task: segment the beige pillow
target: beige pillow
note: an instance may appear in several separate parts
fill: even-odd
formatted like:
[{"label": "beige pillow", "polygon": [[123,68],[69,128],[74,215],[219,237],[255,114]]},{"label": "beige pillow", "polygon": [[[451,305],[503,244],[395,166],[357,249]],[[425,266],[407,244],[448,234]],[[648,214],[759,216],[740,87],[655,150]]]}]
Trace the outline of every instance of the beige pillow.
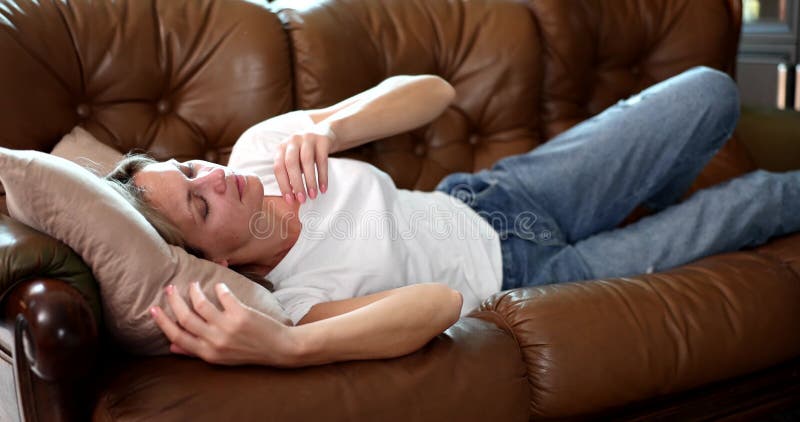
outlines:
[{"label": "beige pillow", "polygon": [[292,324],[275,298],[267,289],[231,270],[208,261],[196,258],[178,247],[168,245],[148,222],[111,188],[84,168],[67,160],[37,151],[22,151],[0,148],[0,181],[5,185],[9,214],[21,222],[61,240],[76,251],[91,268],[99,284],[106,326],[115,339],[133,353],[146,354],[168,354],[168,341],[153,321],[148,311],[150,307],[157,304],[167,309],[163,288],[173,283],[180,292],[188,297],[189,282],[200,281],[204,292],[216,302],[213,285],[223,280],[244,303],[274,317],[287,325]]},{"label": "beige pillow", "polygon": [[[123,154],[97,140],[93,135],[79,126],[75,126],[72,131],[63,137],[56,145],[52,151],[51,154],[67,159],[93,171],[99,175],[104,175],[113,170],[115,163],[119,161],[123,156]],[[0,213],[9,214],[6,205],[4,187],[0,182]]]},{"label": "beige pillow", "polygon": [[115,165],[123,156],[123,154],[97,140],[94,136],[79,126],[75,126],[71,132],[63,137],[56,145],[52,151],[51,154],[67,159],[93,171],[101,175],[107,174],[113,169]]}]

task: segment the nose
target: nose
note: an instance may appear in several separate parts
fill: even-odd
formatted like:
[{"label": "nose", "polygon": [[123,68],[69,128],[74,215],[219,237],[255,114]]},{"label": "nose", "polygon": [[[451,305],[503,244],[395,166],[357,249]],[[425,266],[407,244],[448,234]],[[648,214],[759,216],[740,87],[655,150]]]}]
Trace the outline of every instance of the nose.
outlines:
[{"label": "nose", "polygon": [[227,186],[226,181],[226,174],[224,168],[214,167],[213,168],[201,169],[192,181],[194,189],[203,190],[210,190],[220,194],[224,194]]}]

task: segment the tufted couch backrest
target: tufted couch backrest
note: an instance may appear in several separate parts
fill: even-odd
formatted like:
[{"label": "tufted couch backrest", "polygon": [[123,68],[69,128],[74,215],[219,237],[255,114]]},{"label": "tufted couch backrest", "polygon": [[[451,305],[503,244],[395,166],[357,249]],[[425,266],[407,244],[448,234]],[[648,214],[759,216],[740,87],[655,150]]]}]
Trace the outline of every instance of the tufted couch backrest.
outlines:
[{"label": "tufted couch backrest", "polygon": [[544,135],[549,138],[610,106],[620,99],[634,94],[655,83],[696,65],[706,65],[733,74],[740,27],[739,1],[653,0],[643,1],[621,0],[577,0],[573,1],[543,0],[530,0],[529,4],[537,20],[544,47],[544,79],[541,105]]},{"label": "tufted couch backrest", "polygon": [[[598,0],[527,0],[541,36],[543,76],[538,106],[540,121],[540,138],[546,141],[582,121],[600,112],[618,101],[694,66],[703,65],[715,68],[734,76],[741,23],[741,0]],[[735,135],[711,161],[697,178],[689,192],[721,182],[754,169],[754,163]]]},{"label": "tufted couch backrest", "polygon": [[133,0],[113,1],[1,0],[0,5],[0,56],[6,65],[0,67],[0,145],[13,148],[50,151],[59,139],[75,125],[80,124],[105,143],[123,151],[135,148],[148,151],[157,157],[198,158],[226,162],[231,147],[245,129],[267,117],[289,111],[292,104],[289,52],[286,35],[277,16],[261,6],[243,1],[191,0]]},{"label": "tufted couch backrest", "polygon": [[389,75],[407,73],[431,73],[441,75],[453,85],[458,95],[454,104],[430,126],[363,147],[344,155],[369,161],[388,172],[401,188],[431,189],[446,174],[456,171],[472,171],[490,166],[496,160],[511,153],[529,150],[539,144],[537,128],[538,115],[535,105],[539,96],[541,76],[541,46],[535,24],[525,4],[507,0],[434,1],[426,0],[380,1],[340,0],[298,7],[296,2],[285,2],[293,8],[279,12],[288,29],[294,50],[295,90],[298,108],[310,108],[324,106],[373,86]]},{"label": "tufted couch backrest", "polygon": [[[556,0],[295,0],[270,4],[241,0],[124,0],[114,1],[0,0],[0,58],[13,65],[0,67],[0,146],[48,151],[76,124],[82,125],[102,141],[122,151],[141,149],[159,158],[199,158],[225,163],[235,139],[251,124],[293,109],[323,107],[368,88],[389,76],[402,73],[433,73],[445,77],[458,90],[455,103],[430,125],[340,154],[366,160],[387,171],[401,188],[431,189],[446,173],[484,169],[503,156],[528,151],[561,131],[651,84],[701,63],[733,73],[740,21],[738,0],[577,0],[568,2]],[[732,160],[729,168],[747,159]]]}]

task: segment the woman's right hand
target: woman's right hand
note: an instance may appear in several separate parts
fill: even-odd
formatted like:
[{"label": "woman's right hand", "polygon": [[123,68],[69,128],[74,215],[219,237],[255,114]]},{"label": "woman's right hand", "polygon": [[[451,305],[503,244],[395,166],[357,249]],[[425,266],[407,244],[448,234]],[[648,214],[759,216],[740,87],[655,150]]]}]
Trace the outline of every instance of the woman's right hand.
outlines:
[{"label": "woman's right hand", "polygon": [[335,141],[335,135],[328,124],[320,123],[305,131],[296,133],[281,143],[276,154],[274,168],[276,179],[284,199],[290,204],[295,200],[304,203],[307,198],[316,199],[318,192],[325,193],[328,186],[328,156]]},{"label": "woman's right hand", "polygon": [[223,308],[219,309],[204,294],[198,283],[191,283],[189,293],[191,304],[187,303],[173,286],[167,286],[166,293],[167,301],[176,319],[174,322],[158,305],[152,308],[151,313],[157,325],[171,342],[170,352],[201,358],[210,363],[229,365],[252,364],[260,364],[278,367],[299,367],[298,355],[302,350],[301,345],[291,326],[286,326],[274,318],[245,305],[222,283],[216,284],[215,289],[218,300]]}]

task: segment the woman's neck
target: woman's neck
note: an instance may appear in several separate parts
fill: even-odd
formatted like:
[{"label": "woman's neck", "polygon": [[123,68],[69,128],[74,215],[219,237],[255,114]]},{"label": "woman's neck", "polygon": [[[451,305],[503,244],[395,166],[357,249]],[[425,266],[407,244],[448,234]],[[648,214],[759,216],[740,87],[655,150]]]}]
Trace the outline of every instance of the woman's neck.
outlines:
[{"label": "woman's neck", "polygon": [[257,241],[254,242],[256,246],[252,252],[253,256],[252,264],[246,266],[254,272],[265,275],[278,265],[297,241],[301,232],[302,224],[299,219],[299,210],[300,204],[296,201],[289,205],[281,196],[265,196],[262,202],[262,211],[258,218],[254,219],[254,224],[251,224],[251,233]]}]

